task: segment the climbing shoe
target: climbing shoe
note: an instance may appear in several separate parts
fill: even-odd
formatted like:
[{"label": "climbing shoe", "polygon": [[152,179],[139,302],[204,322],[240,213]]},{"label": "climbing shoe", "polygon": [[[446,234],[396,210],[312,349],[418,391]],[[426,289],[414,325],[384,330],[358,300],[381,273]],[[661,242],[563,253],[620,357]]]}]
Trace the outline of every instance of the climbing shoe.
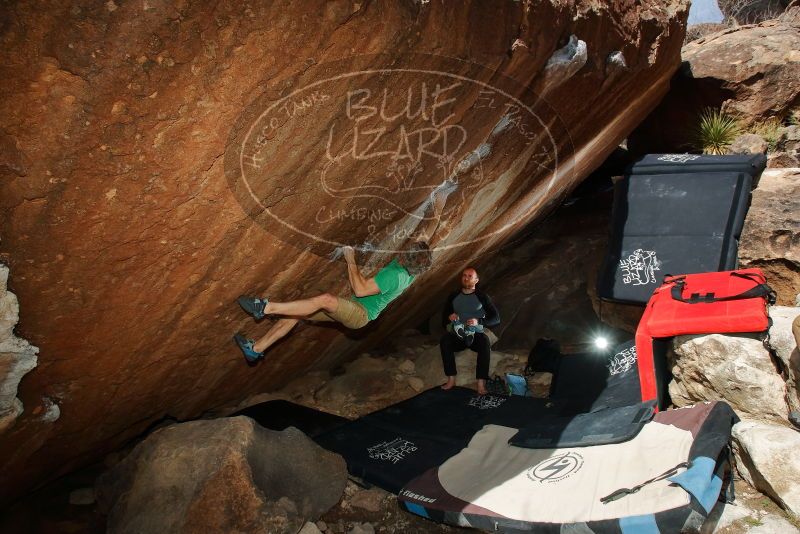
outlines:
[{"label": "climbing shoe", "polygon": [[238,333],[233,336],[234,340],[243,353],[248,363],[254,363],[264,356],[262,352],[257,352],[253,349],[254,341],[246,338]]},{"label": "climbing shoe", "polygon": [[256,319],[262,319],[265,315],[264,311],[269,301],[266,298],[260,299],[243,295],[238,298],[237,301],[243,310],[252,316]]}]

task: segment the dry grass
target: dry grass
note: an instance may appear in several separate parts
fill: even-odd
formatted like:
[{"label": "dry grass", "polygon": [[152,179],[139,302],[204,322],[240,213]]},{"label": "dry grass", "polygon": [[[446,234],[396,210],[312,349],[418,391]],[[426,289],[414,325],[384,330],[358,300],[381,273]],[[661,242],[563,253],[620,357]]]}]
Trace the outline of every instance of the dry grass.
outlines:
[{"label": "dry grass", "polygon": [[788,3],[784,0],[719,0],[718,4],[725,18],[723,22],[729,26],[756,24],[779,17],[785,10]]},{"label": "dry grass", "polygon": [[768,150],[771,151],[775,150],[782,135],[782,130],[783,126],[780,120],[776,118],[770,118],[766,120],[755,124],[751,128],[751,132],[760,136],[768,143]]}]

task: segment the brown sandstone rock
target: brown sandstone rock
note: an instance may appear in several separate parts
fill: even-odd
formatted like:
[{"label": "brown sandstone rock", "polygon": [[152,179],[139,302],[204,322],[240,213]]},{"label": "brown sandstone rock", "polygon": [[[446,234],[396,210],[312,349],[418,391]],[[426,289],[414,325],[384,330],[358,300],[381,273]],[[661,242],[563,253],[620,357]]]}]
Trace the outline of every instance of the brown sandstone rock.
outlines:
[{"label": "brown sandstone rock", "polygon": [[339,501],[348,478],[343,458],[320,448],[295,427],[279,432],[264,429],[246,417],[180,423],[160,430],[137,446],[123,461],[98,480],[98,499],[108,514],[108,531],[112,533],[170,532],[269,532],[295,534],[307,520],[314,520]]},{"label": "brown sandstone rock", "polygon": [[760,136],[756,134],[742,134],[735,139],[728,149],[730,154],[766,154],[768,147],[768,143]]},{"label": "brown sandstone rock", "polygon": [[789,426],[789,412],[800,410],[800,354],[792,331],[793,323],[800,315],[800,307],[772,306],[769,310],[771,325],[769,332],[769,343],[775,353],[770,353],[759,336],[718,334],[679,336],[674,338],[670,355],[673,379],[668,386],[672,402],[677,406],[685,406],[704,401],[721,400],[728,402],[741,417]]},{"label": "brown sandstone rock", "polygon": [[[0,502],[114,449],[167,415],[182,420],[276,387],[311,368],[327,369],[428,315],[442,298],[454,267],[486,254],[543,214],[605,158],[661,99],[678,64],[688,6],[686,0],[595,3],[537,1],[529,2],[310,2],[194,3],[165,1],[80,4],[57,0],[46,5],[15,3],[3,16],[0,115],[0,258],[11,265],[22,312],[19,331],[41,349],[39,368],[21,382],[19,397],[27,406],[47,397],[59,401],[62,416],[54,424],[25,413],[0,440]],[[432,188],[446,175],[459,177],[459,189],[448,200],[434,267],[377,321],[361,331],[301,326],[254,370],[246,366],[229,338],[235,330],[263,334],[270,321],[255,326],[233,303],[240,293],[266,293],[283,301],[321,291],[347,292],[344,264],[326,259],[339,243],[368,244],[392,249],[409,239]],[[390,252],[360,254],[359,261],[377,268]],[[424,114],[413,114],[424,86],[428,96]],[[386,88],[390,105],[374,115]],[[370,98],[347,108],[347,97],[366,97]],[[445,131],[454,135],[447,151],[442,141]],[[400,114],[409,93],[412,88],[409,113]],[[402,159],[380,155],[387,147]],[[370,145],[382,131],[384,145]]]},{"label": "brown sandstone rock", "polygon": [[795,106],[800,94],[800,25],[773,20],[754,26],[720,32],[689,44],[682,50],[682,59],[687,62],[690,76],[699,83],[709,87],[716,85],[719,95],[726,95],[720,103],[724,112],[740,118],[745,124],[773,117],[783,117]]},{"label": "brown sandstone rock", "polygon": [[785,118],[800,101],[800,18],[792,15],[800,13],[800,7],[795,7],[779,20],[770,20],[757,25],[735,27],[705,36],[684,46],[682,52],[683,65],[672,81],[671,90],[653,113],[638,127],[628,140],[628,147],[636,153],[685,151],[692,148],[694,132],[699,122],[699,114],[705,107],[720,108],[726,113],[738,118],[744,126],[773,117]]},{"label": "brown sandstone rock", "polygon": [[775,144],[775,149],[768,154],[767,168],[793,168],[800,167],[800,126],[795,124],[782,128],[780,136]]},{"label": "brown sandstone rock", "polygon": [[769,154],[767,165],[768,168],[777,168],[800,167],[800,157],[796,154],[791,154],[780,151]]},{"label": "brown sandstone rock", "polygon": [[742,267],[758,267],[764,271],[770,284],[777,292],[779,305],[793,305],[796,296],[800,291],[800,169],[767,169],[762,175],[758,187],[754,190],[751,203],[742,233],[739,249],[739,256]]},{"label": "brown sandstone rock", "polygon": [[376,512],[380,510],[382,501],[389,495],[386,492],[379,488],[376,488],[368,490],[360,490],[350,497],[349,502],[351,506],[369,511]]}]

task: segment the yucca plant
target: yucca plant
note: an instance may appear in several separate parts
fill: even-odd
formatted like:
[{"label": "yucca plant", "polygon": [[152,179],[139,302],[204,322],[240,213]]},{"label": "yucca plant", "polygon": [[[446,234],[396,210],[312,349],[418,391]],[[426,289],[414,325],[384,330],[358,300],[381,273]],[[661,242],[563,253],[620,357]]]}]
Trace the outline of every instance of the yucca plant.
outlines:
[{"label": "yucca plant", "polygon": [[726,154],[730,145],[741,131],[741,127],[736,119],[725,114],[719,109],[707,108],[700,114],[699,123],[695,135],[697,148],[707,154]]},{"label": "yucca plant", "polygon": [[768,144],[768,150],[771,152],[775,150],[782,135],[782,129],[783,127],[780,120],[776,118],[771,118],[753,125],[752,132],[762,137]]}]

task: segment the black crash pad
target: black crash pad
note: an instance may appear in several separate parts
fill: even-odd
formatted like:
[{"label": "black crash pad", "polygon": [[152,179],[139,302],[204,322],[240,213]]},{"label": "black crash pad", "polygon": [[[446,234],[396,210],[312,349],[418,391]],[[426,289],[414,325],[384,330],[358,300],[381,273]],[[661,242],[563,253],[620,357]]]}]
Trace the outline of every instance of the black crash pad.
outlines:
[{"label": "black crash pad", "polygon": [[507,397],[490,395],[478,396],[474,390],[457,387],[445,392],[437,387],[397,404],[388,407],[351,422],[315,438],[320,445],[344,456],[350,473],[394,493],[409,481],[427,470],[440,464],[466,446],[477,431],[487,424],[496,424],[518,428],[544,415],[561,413],[556,405],[547,400],[525,397]]},{"label": "black crash pad", "polygon": [[634,438],[647,422],[651,420],[655,412],[655,400],[644,403],[614,408],[608,408],[593,412],[570,416],[544,416],[524,427],[509,440],[509,444],[520,447],[536,449],[547,449],[590,446],[621,443]]},{"label": "black crash pad", "polygon": [[559,405],[561,413],[581,413],[633,405],[641,402],[641,392],[635,341],[629,340],[604,353],[600,352],[562,355],[559,359],[551,387],[551,399]]},{"label": "black crash pad", "polygon": [[754,185],[765,168],[767,157],[763,154],[729,155],[665,154],[649,154],[636,161],[627,168],[625,174],[670,174],[693,173],[728,172],[749,174],[754,180]]},{"label": "black crash pad", "polygon": [[682,274],[728,270],[737,267],[738,243],[749,204],[753,175],[742,172],[683,172],[678,174],[632,174],[617,182],[615,186],[611,236],[609,247],[598,283],[598,295],[603,299],[622,302],[645,304],[667,274]]}]

